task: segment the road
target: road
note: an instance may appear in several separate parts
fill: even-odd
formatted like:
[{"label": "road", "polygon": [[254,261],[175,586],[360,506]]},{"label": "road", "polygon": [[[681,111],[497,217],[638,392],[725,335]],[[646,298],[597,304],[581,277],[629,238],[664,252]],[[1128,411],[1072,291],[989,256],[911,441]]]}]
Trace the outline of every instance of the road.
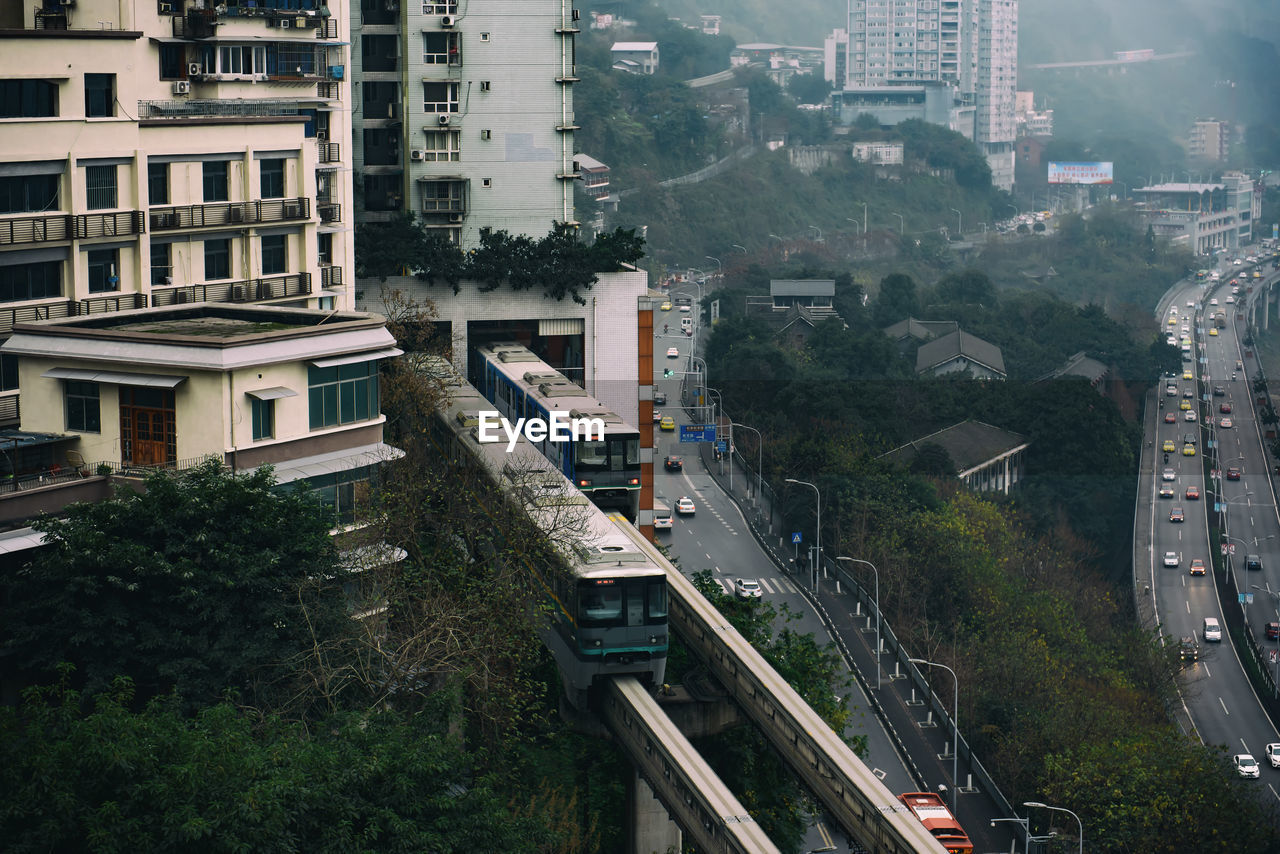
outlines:
[{"label": "road", "polygon": [[[1184,667],[1180,691],[1195,732],[1206,744],[1223,745],[1229,754],[1250,753],[1262,762],[1265,745],[1280,740],[1247,679],[1230,637],[1217,644],[1204,641],[1204,618],[1213,617],[1226,626],[1224,608],[1241,609],[1227,588],[1214,582],[1230,571],[1246,591],[1253,583],[1280,591],[1280,529],[1270,475],[1246,374],[1236,369],[1238,361],[1251,368],[1238,335],[1244,324],[1233,319],[1238,303],[1226,304],[1234,268],[1227,261],[1222,284],[1207,289],[1191,281],[1176,289],[1172,305],[1178,309],[1177,324],[1166,326],[1170,308],[1163,307],[1162,328],[1180,330],[1194,302],[1194,319],[1189,323],[1197,361],[1183,363],[1196,379],[1175,378],[1176,396],[1159,389],[1164,405],[1148,414],[1148,436],[1156,440],[1144,456],[1144,478],[1139,498],[1138,548],[1142,547],[1143,508],[1151,507],[1146,521],[1150,546],[1145,557],[1158,620],[1164,634],[1175,644],[1181,636],[1195,636],[1200,646],[1200,662]],[[1234,557],[1212,554],[1222,543],[1210,543],[1210,514],[1225,518]],[[1244,613],[1259,633],[1275,605],[1264,595]],[[1264,766],[1260,784],[1279,802],[1280,770]],[[1227,312],[1229,324],[1216,335],[1210,335],[1204,319],[1219,308]],[[1260,554],[1265,569],[1249,573],[1243,569],[1245,554]],[[1212,574],[1191,577],[1188,570],[1191,559],[1204,559]],[[1189,389],[1196,422],[1189,422],[1179,405]],[[1195,433],[1195,456],[1183,455],[1184,435]],[[1225,476],[1206,478],[1204,456],[1207,452],[1215,470]],[[1174,507],[1183,509],[1186,521],[1178,524],[1169,520]],[[1165,552],[1177,555],[1177,569],[1162,566]],[[1224,473],[1231,466],[1243,469],[1239,480],[1228,480]],[[1174,442],[1167,466],[1161,457],[1166,440]],[[1158,497],[1161,485],[1173,485],[1174,497]],[[1187,488],[1200,489],[1200,500],[1187,500]],[[1165,468],[1172,470],[1173,480],[1163,480]],[[1174,423],[1166,423],[1166,412],[1175,412]]]}]

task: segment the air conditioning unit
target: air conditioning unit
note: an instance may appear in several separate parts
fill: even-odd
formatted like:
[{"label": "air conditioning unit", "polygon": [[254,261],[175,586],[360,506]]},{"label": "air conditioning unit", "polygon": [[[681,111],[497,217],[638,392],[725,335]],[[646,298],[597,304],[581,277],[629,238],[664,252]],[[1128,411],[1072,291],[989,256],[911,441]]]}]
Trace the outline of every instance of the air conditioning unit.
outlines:
[{"label": "air conditioning unit", "polygon": [[198,63],[190,63],[188,67],[188,76],[199,76],[204,73],[202,64]]},{"label": "air conditioning unit", "polygon": [[174,7],[172,3],[166,2],[158,2],[158,10],[160,15],[171,14],[174,12]]},{"label": "air conditioning unit", "polygon": [[580,11],[576,8],[571,11],[571,21],[580,21]]},{"label": "air conditioning unit", "polygon": [[480,135],[481,139],[486,140],[491,139],[492,133],[491,129],[481,129]]},{"label": "air conditioning unit", "polygon": [[455,18],[452,16],[446,15],[441,17],[440,22],[440,26],[443,28],[452,28],[455,23]]},{"label": "air conditioning unit", "polygon": [[326,142],[328,134],[326,130],[316,130],[316,139],[321,142]]},{"label": "air conditioning unit", "polygon": [[190,297],[186,291],[179,291],[174,294],[176,304],[177,303],[181,304],[183,303],[187,303]]},{"label": "air conditioning unit", "polygon": [[172,93],[176,95],[185,95],[190,93],[190,82],[185,80],[177,81],[172,84]]},{"label": "air conditioning unit", "polygon": [[75,7],[75,0],[59,0],[59,5],[66,7]]},{"label": "air conditioning unit", "polygon": [[245,293],[244,286],[240,285],[233,285],[231,288],[231,292],[230,297],[232,301],[243,301],[245,298]]},{"label": "air conditioning unit", "polygon": [[290,204],[283,207],[283,217],[286,219],[296,219],[301,217],[301,206],[294,204]]},{"label": "air conditioning unit", "polygon": [[305,28],[308,24],[308,19],[304,17],[298,17],[300,18],[295,18],[293,24],[295,28]]},{"label": "air conditioning unit", "polygon": [[464,215],[461,213],[450,213],[449,216],[449,222],[452,224],[461,224],[464,219]]},{"label": "air conditioning unit", "polygon": [[424,161],[427,153],[423,150],[415,150],[410,150],[410,159],[413,161]]},{"label": "air conditioning unit", "polygon": [[294,22],[289,19],[279,19],[278,24],[279,28],[283,29],[287,29],[292,28]]},{"label": "air conditioning unit", "polygon": [[241,223],[244,219],[244,212],[242,208],[236,207],[229,208],[228,215],[229,221],[233,223]]},{"label": "air conditioning unit", "polygon": [[437,119],[439,126],[449,126],[451,119],[450,115],[446,113],[438,115]]}]

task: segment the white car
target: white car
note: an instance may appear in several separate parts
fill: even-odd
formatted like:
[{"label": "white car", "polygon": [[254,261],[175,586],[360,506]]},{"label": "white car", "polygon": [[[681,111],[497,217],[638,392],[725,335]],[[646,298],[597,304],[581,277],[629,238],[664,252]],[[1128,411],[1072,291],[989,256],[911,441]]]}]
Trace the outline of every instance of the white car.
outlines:
[{"label": "white car", "polygon": [[1213,617],[1205,617],[1203,623],[1203,634],[1206,642],[1221,642],[1222,638],[1222,633],[1221,626],[1217,619]]},{"label": "white car", "polygon": [[1233,426],[1233,422],[1231,418],[1224,418],[1219,419],[1218,425],[1220,429],[1231,429]]},{"label": "white car", "polygon": [[762,590],[757,580],[737,578],[733,583],[735,595],[739,598],[745,599],[762,597]]},{"label": "white car", "polygon": [[1163,563],[1164,566],[1174,568],[1178,567],[1180,563],[1180,558],[1177,552],[1170,551],[1164,552]]},{"label": "white car", "polygon": [[1170,468],[1165,468],[1162,473],[1162,479],[1165,481],[1172,481],[1176,480],[1176,473],[1174,469]]},{"label": "white car", "polygon": [[1280,743],[1272,743],[1267,745],[1264,751],[1272,767],[1280,767]]},{"label": "white car", "polygon": [[1198,419],[1194,410],[1187,410],[1184,415],[1184,420],[1188,422],[1194,422]]},{"label": "white car", "polygon": [[1186,304],[1187,308],[1194,308],[1195,303],[1194,300],[1188,300]]},{"label": "white car", "polygon": [[1210,306],[1218,306],[1218,300],[1215,298],[1211,298],[1210,301]]},{"label": "white car", "polygon": [[1239,754],[1232,757],[1232,762],[1238,774],[1244,778],[1260,778],[1260,767],[1254,758],[1249,754]]},{"label": "white car", "polygon": [[679,352],[678,348],[673,346],[673,347],[668,348],[666,356],[669,358],[679,358]]},{"label": "white car", "polygon": [[689,497],[682,497],[677,500],[675,505],[676,513],[680,515],[691,515],[695,514],[696,510],[694,503]]}]

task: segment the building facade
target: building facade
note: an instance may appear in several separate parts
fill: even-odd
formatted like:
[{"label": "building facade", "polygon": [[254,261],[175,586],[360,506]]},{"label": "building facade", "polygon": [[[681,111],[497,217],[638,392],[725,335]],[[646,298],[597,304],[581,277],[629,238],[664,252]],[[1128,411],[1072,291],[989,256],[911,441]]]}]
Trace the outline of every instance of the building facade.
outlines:
[{"label": "building facade", "polygon": [[1213,119],[1200,119],[1193,123],[1188,134],[1187,154],[1190,158],[1207,162],[1220,162],[1228,158],[1230,142],[1230,125],[1226,122]]},{"label": "building facade", "polygon": [[550,232],[553,222],[573,222],[573,131],[574,35],[579,31],[578,11],[558,0],[507,0],[416,2],[393,0],[352,0],[353,54],[356,92],[352,115],[360,221],[386,220],[402,212],[413,212],[427,228],[437,230],[466,249],[478,244],[480,229],[486,227],[539,238]]},{"label": "building facade", "polygon": [[[0,13],[0,340],[20,321],[205,301],[272,304],[344,310],[352,307],[351,191],[347,112],[351,92],[346,73],[348,20],[312,0],[281,0],[260,6],[241,0],[206,6],[179,0],[41,0],[35,5],[7,4]],[[18,421],[17,370],[8,362],[0,372],[0,424]]]},{"label": "building facade", "polygon": [[1254,181],[1243,173],[1226,172],[1218,182],[1190,183],[1166,183],[1133,190],[1132,195],[1140,201],[1135,207],[1157,237],[1184,245],[1199,256],[1219,250],[1234,250],[1253,241],[1253,224],[1261,213],[1261,193]]}]

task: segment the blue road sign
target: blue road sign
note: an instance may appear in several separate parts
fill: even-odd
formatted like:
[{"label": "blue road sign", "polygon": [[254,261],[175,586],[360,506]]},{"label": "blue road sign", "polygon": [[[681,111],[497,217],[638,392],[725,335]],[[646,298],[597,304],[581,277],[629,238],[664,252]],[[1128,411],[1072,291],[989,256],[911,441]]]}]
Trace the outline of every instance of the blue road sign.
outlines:
[{"label": "blue road sign", "polygon": [[716,429],[715,425],[680,425],[680,443],[714,442],[716,438]]},{"label": "blue road sign", "polygon": [[791,542],[794,544],[798,544],[802,542],[802,536],[801,532],[794,532],[791,536]]},{"label": "blue road sign", "polygon": [[716,440],[716,449],[722,453],[727,452],[728,448],[727,440]]}]

